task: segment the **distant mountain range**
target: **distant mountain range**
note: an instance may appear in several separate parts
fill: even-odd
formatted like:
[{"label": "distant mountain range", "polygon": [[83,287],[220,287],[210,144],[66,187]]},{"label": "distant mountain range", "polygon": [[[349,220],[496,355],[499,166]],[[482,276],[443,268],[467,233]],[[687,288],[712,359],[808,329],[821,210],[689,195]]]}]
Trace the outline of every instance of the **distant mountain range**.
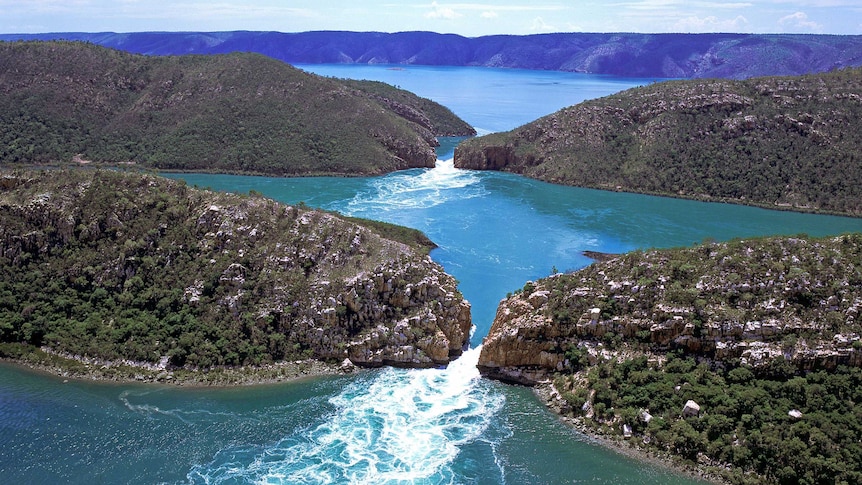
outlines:
[{"label": "distant mountain range", "polygon": [[636,77],[685,78],[721,78],[742,79],[765,75],[793,75],[829,71],[837,68],[862,66],[862,36],[782,34],[655,34],[623,33],[564,33],[521,36],[501,35],[472,38],[428,32],[389,33],[326,31],[294,33],[234,31],[228,32],[66,33],[26,34],[2,34],[0,40],[39,40],[60,39],[84,41],[131,52],[153,55],[204,54],[236,52],[256,52],[294,64],[311,63],[340,63],[478,66],[578,72]]}]

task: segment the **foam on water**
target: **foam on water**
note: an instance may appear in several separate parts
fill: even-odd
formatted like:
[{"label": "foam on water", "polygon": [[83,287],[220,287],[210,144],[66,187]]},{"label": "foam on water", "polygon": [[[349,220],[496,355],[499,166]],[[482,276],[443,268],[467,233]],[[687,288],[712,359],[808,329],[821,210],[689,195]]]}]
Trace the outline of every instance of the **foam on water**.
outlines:
[{"label": "foam on water", "polygon": [[385,369],[358,379],[329,401],[337,408],[324,422],[266,447],[222,450],[212,463],[194,468],[187,478],[194,483],[257,483],[266,484],[341,483],[361,484],[432,483],[458,483],[458,473],[453,468],[455,459],[463,447],[484,439],[482,435],[503,405],[504,397],[481,379],[476,368],[479,349],[471,349],[447,368],[415,370]]},{"label": "foam on water", "polygon": [[437,160],[435,168],[425,169],[418,174],[413,170],[394,173],[372,180],[368,188],[356,194],[354,198],[343,205],[339,203],[338,210],[352,216],[358,216],[409,209],[424,209],[448,202],[454,198],[465,199],[480,197],[487,194],[487,190],[480,184],[481,179],[475,171],[456,169],[453,159]]}]

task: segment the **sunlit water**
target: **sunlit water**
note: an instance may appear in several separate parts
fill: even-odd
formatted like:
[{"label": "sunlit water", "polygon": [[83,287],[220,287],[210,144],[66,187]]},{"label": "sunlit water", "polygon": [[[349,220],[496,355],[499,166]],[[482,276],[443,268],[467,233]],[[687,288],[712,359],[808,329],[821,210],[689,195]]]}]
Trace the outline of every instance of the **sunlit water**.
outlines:
[{"label": "sunlit water", "polygon": [[[862,230],[861,219],[817,216],[556,186],[507,174],[456,170],[450,160],[455,140],[444,140],[437,168],[411,170],[373,178],[314,178],[288,179],[211,175],[182,175],[190,184],[240,192],[255,190],[287,203],[299,202],[352,215],[398,223],[423,230],[440,246],[431,255],[459,280],[461,290],[473,305],[474,348],[445,370],[385,369],[291,384],[232,389],[180,389],[158,386],[69,382],[0,366],[0,481],[11,483],[348,483],[365,484],[532,483],[693,483],[689,479],[627,459],[597,446],[560,424],[527,390],[480,379],[475,368],[479,344],[489,328],[499,300],[531,279],[589,264],[582,251],[620,252],[638,248],[688,245],[710,238],[721,240],[742,236],[806,233],[820,235]],[[518,116],[539,117],[559,88],[561,100],[576,90],[577,74],[425,68],[405,71],[363,66],[354,77],[407,76],[418,85],[388,80],[448,104],[464,118],[493,132],[524,122]],[[585,78],[585,90],[593,98],[598,85],[609,92],[643,81]],[[471,78],[475,96],[486,96],[484,105],[468,97],[460,101],[452,86]],[[487,106],[519,105],[525,106],[519,115],[485,116]],[[460,79],[443,90],[451,73]],[[491,103],[501,93],[508,93],[504,103]],[[349,76],[344,67],[332,67],[340,76]]]},{"label": "sunlit water", "polygon": [[443,104],[469,123],[481,134],[508,130],[553,112],[563,107],[576,104],[584,100],[605,96],[631,87],[648,84],[658,80],[651,78],[623,78],[601,75],[495,68],[456,68],[445,66],[393,66],[340,64],[336,65],[297,65],[302,69],[325,76],[381,81],[410,91]]},{"label": "sunlit water", "polygon": [[[462,472],[456,468],[456,459],[463,446],[483,440],[483,435],[503,404],[504,396],[482,382],[475,366],[479,352],[474,348],[447,369],[433,372],[418,370],[408,371],[389,369],[355,379],[329,401],[334,410],[323,423],[290,435],[266,447],[231,449],[220,452],[213,462],[196,467],[190,475],[191,481],[205,483],[261,482],[266,483],[347,483],[370,484],[393,483],[462,483]],[[490,477],[502,471],[486,470]]]}]

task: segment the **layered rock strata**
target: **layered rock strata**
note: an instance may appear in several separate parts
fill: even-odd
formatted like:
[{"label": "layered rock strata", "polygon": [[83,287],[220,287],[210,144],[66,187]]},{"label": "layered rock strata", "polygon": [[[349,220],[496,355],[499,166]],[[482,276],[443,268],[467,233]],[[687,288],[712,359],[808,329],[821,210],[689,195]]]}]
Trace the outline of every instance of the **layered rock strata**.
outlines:
[{"label": "layered rock strata", "polygon": [[478,366],[485,376],[525,384],[539,383],[555,372],[573,370],[566,352],[579,347],[592,362],[622,349],[656,353],[677,349],[715,361],[734,361],[753,366],[765,365],[774,359],[785,359],[801,370],[820,368],[832,369],[839,365],[862,366],[862,326],[858,320],[862,305],[862,236],[855,234],[822,239],[794,238],[774,238],[706,245],[692,248],[631,253],[607,262],[597,263],[576,273],[556,275],[528,285],[500,303],[491,329],[484,342]]}]

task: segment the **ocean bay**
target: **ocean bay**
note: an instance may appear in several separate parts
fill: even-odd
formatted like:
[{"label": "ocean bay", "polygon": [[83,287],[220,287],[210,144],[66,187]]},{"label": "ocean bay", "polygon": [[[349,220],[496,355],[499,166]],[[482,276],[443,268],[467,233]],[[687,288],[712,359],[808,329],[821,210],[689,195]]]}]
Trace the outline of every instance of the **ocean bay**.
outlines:
[{"label": "ocean bay", "polygon": [[[563,483],[589,480],[601,483],[693,483],[686,478],[626,458],[596,446],[560,424],[528,391],[479,379],[468,354],[445,371],[410,371],[389,369],[299,383],[231,389],[180,389],[162,386],[69,382],[4,366],[0,370],[0,428],[4,442],[0,463],[5,476],[20,482],[119,483]],[[532,279],[589,265],[584,250],[615,253],[642,248],[692,245],[703,240],[782,234],[823,235],[862,230],[861,219],[812,215],[556,186],[508,174],[457,170],[451,163],[452,140],[444,140],[437,168],[412,170],[371,178],[310,178],[288,179],[199,174],[172,175],[197,186],[240,192],[254,190],[286,203],[298,203],[423,229],[439,246],[431,255],[460,281],[460,288],[473,306],[474,348],[488,330],[499,300]],[[302,66],[321,74],[384,80],[444,103],[482,132],[506,130],[563,106],[647,82],[563,73],[457,68],[393,68],[389,66]]]}]

